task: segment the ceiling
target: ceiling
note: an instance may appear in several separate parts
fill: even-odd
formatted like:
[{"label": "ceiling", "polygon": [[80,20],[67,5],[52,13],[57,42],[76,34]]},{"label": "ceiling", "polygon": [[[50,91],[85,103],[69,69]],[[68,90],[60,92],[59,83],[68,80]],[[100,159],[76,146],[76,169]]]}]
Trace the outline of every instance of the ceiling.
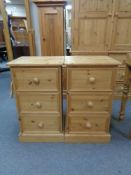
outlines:
[{"label": "ceiling", "polygon": [[24,0],[9,0],[12,2],[10,3],[7,2],[7,4],[11,4],[15,5],[20,4],[24,4]]}]

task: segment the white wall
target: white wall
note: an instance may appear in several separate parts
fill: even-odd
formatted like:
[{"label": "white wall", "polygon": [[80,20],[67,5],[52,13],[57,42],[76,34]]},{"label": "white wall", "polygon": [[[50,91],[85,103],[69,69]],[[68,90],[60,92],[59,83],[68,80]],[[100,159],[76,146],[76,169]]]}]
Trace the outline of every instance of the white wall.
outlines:
[{"label": "white wall", "polygon": [[38,13],[38,9],[36,5],[36,4],[33,3],[32,0],[30,0],[31,15],[32,20],[33,28],[35,32],[35,40],[36,50],[36,54],[37,56],[41,56],[41,45],[40,36],[39,21]]},{"label": "white wall", "polygon": [[16,4],[18,5],[8,4],[6,6],[7,13],[10,15],[15,16],[23,16],[21,17],[25,16],[24,17],[26,16],[25,7],[25,6],[21,4],[20,5]]}]

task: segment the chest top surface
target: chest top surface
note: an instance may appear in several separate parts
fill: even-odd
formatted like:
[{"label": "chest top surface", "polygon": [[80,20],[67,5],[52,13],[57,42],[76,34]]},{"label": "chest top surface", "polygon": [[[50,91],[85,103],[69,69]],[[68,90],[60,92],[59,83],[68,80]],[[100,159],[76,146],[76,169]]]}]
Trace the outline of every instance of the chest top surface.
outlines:
[{"label": "chest top surface", "polygon": [[42,66],[46,67],[53,66],[60,66],[64,65],[71,66],[117,66],[121,63],[120,62],[110,57],[106,56],[65,56],[67,57],[61,56],[53,56],[49,57],[45,56],[40,57],[36,56],[32,57],[33,56],[29,57],[30,56],[26,57],[21,57],[8,63],[8,66],[13,67],[25,67]]},{"label": "chest top surface", "polygon": [[45,56],[44,58],[44,56],[40,57],[36,56],[32,57],[33,56],[29,57],[30,56],[26,57],[21,57],[8,63],[8,66],[13,67],[18,66],[16,67],[28,66],[26,67],[37,66],[46,66],[44,67],[48,66],[46,67],[51,66],[59,66],[63,65],[64,59],[64,57],[62,56],[55,56],[49,57]]},{"label": "chest top surface", "polygon": [[120,64],[120,62],[108,56],[70,56],[68,57],[69,56],[65,57],[65,63],[66,65],[77,66],[79,65],[84,66],[88,66],[86,65],[91,66],[116,66]]}]

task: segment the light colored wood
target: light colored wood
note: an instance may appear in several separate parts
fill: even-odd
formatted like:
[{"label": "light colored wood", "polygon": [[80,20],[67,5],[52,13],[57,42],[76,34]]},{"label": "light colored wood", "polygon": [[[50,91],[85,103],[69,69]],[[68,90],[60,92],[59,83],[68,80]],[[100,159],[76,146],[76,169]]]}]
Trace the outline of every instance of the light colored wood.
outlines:
[{"label": "light colored wood", "polygon": [[130,6],[131,1],[129,0],[117,0],[114,2],[116,2],[114,14],[114,23],[113,28],[112,43],[111,50],[123,50],[127,51],[131,50],[131,23],[130,19],[131,13],[131,4]]},{"label": "light colored wood", "polygon": [[109,132],[109,126],[110,124],[109,119],[110,121],[109,116],[105,117],[107,116],[102,116],[102,115],[98,117],[99,116],[93,116],[93,114],[89,114],[91,115],[83,116],[85,117],[81,116],[80,117],[76,116],[69,117],[69,132],[70,134],[75,133],[89,133],[87,134],[91,133],[94,134],[92,133],[97,133],[98,135],[99,131],[101,135],[101,132],[105,133]]},{"label": "light colored wood", "polygon": [[105,143],[103,144],[108,143],[111,141],[111,135],[106,133],[97,134],[99,133],[92,134],[88,133],[90,134],[85,133],[87,134],[74,133],[72,134],[65,133],[65,143],[78,143],[79,140],[79,143]]},{"label": "light colored wood", "polygon": [[42,67],[42,66],[46,67],[53,66],[59,66],[63,65],[64,59],[64,57],[62,56],[55,56],[49,57],[45,56],[44,58],[44,56],[38,57],[32,56],[30,57],[26,56],[28,57],[21,57],[8,63],[9,66],[12,67],[16,66],[19,67],[32,67],[36,66],[37,68],[37,66]]},{"label": "light colored wood", "polygon": [[94,94],[87,92],[89,93],[76,93],[72,92],[74,93],[70,93],[67,98],[68,100],[68,113],[73,114],[79,113],[82,114],[93,112],[96,113],[103,112],[103,113],[107,112],[111,112],[112,100],[112,92],[111,94],[107,93],[92,93]]},{"label": "light colored wood", "polygon": [[[125,63],[127,55],[131,50],[131,22],[130,18],[131,14],[131,0],[95,0],[73,0],[72,21],[72,55],[108,55],[112,57],[121,62],[121,66],[125,67]],[[119,81],[123,81],[119,79],[115,79],[118,85]],[[114,98],[120,97],[119,98],[119,100],[121,96],[116,96]],[[124,85],[124,80],[123,83]]]},{"label": "light colored wood", "polygon": [[124,0],[126,1],[120,0],[102,0],[104,1],[98,0],[73,0],[72,23],[72,53],[73,55],[77,53],[81,54],[86,53],[86,56],[89,51],[96,52],[120,51],[127,51],[127,52],[131,50],[131,34],[130,30],[131,26],[130,18],[131,12],[131,5],[130,7],[131,0]]},{"label": "light colored wood", "polygon": [[13,74],[14,78],[16,91],[30,91],[28,92],[35,91],[45,91],[49,92],[52,91],[56,92],[60,90],[60,85],[61,87],[59,80],[58,82],[59,76],[59,71],[61,71],[57,68],[29,68],[14,68],[13,70]]},{"label": "light colored wood", "polygon": [[62,57],[23,57],[13,61],[8,64],[11,68],[12,75],[15,93],[17,109],[19,114],[20,131],[19,140],[23,142],[61,142],[64,140],[64,136],[62,122],[62,88],[61,71],[64,60],[64,58]]},{"label": "light colored wood", "polygon": [[0,0],[0,8],[3,20],[4,32],[5,41],[7,50],[8,60],[9,61],[13,60],[14,56],[13,55],[12,47],[10,37],[8,26],[8,22],[7,15],[4,5],[4,1],[2,0]]},{"label": "light colored wood", "polygon": [[122,120],[125,118],[125,113],[126,103],[128,98],[129,88],[131,89],[131,54],[129,54],[126,62],[126,74],[124,82],[124,87],[123,91],[122,98],[121,106],[119,119]]},{"label": "light colored wood", "polygon": [[40,115],[42,116],[37,115],[33,115],[29,114],[21,117],[22,128],[22,132],[23,134],[26,133],[31,134],[35,133],[40,134],[44,133],[44,135],[47,131],[47,133],[51,133],[53,131],[57,133],[60,133],[61,128],[60,119],[59,117],[52,116],[48,116],[47,114],[47,117]]},{"label": "light colored wood", "polygon": [[[116,100],[121,99],[122,99],[122,95],[124,90],[124,82],[120,83],[116,83],[114,95],[114,99],[118,99]],[[131,101],[131,87],[129,88],[128,99],[130,99]]]},{"label": "light colored wood", "polygon": [[[109,57],[84,57],[80,57],[23,57],[13,61],[8,64],[11,68],[16,98],[16,102],[19,114],[20,128],[20,135],[19,137],[20,141],[27,141],[32,142],[36,141],[42,142],[51,141],[62,141],[63,137],[64,137],[62,123],[64,123],[62,116],[62,73],[61,71],[63,70],[67,77],[67,87],[65,83],[65,93],[67,97],[67,114],[65,128],[65,142],[75,142],[79,143],[82,142],[87,143],[89,142],[106,143],[110,141],[110,136],[109,131],[110,123],[111,109],[112,97],[115,83],[117,66],[121,63]],[[84,77],[89,76],[88,73],[99,78],[94,77],[90,76],[90,83],[94,83],[94,81],[101,84],[100,89],[98,85],[95,89],[87,89],[84,86],[84,90],[80,87],[76,90],[68,88],[71,86],[73,80],[81,75],[81,72],[77,74],[74,73],[74,77],[72,80],[72,75],[67,72],[72,72],[75,70],[81,70],[86,72],[84,76],[80,77],[78,85],[82,84]],[[39,83],[38,88],[28,88],[28,78],[32,80],[32,77],[37,86]],[[110,83],[110,89],[104,89],[107,82],[107,78]],[[106,80],[104,84],[102,79],[98,77],[103,77],[104,73],[106,76]],[[72,108],[76,109],[72,113]],[[48,82],[48,78],[49,79],[53,80]],[[94,110],[89,109],[93,107]],[[19,76],[22,74],[22,78]],[[39,84],[42,81],[44,83]],[[85,107],[88,106],[89,108]]]},{"label": "light colored wood", "polygon": [[42,113],[59,113],[61,109],[60,110],[60,105],[59,105],[61,101],[60,102],[60,98],[59,94],[55,94],[51,93],[51,95],[46,93],[32,93],[26,92],[28,93],[24,92],[25,93],[21,92],[16,94],[17,98],[17,99],[19,106],[20,113],[39,113],[37,112]]},{"label": "light colored wood", "polygon": [[125,78],[125,68],[118,68],[116,80],[118,82],[123,82]]},{"label": "light colored wood", "polygon": [[99,66],[103,67],[101,66],[105,66],[109,67],[108,66],[110,67],[111,64],[111,66],[113,65],[115,66],[120,64],[121,63],[108,56],[66,56],[65,59],[65,65],[71,66],[75,65],[74,66],[78,65],[81,66],[95,66],[95,67]]},{"label": "light colored wood", "polygon": [[120,63],[112,58],[105,56],[73,56],[71,57],[65,57],[65,64],[67,68],[67,114],[65,130],[66,130],[65,135],[65,142],[74,143],[90,143],[94,142],[101,143],[101,142],[106,143],[110,141],[110,135],[109,133],[111,114],[113,94],[115,85],[117,67]]},{"label": "light colored wood", "polygon": [[109,46],[110,40],[112,21],[112,1],[106,0],[100,1],[102,0],[73,0],[73,10],[72,15],[73,19],[72,28],[73,33],[72,34],[72,53],[76,52],[77,50],[80,54],[86,51],[99,52],[107,51]]},{"label": "light colored wood", "polygon": [[121,62],[121,65],[125,65],[125,62],[127,57],[127,53],[121,53],[123,52],[117,53],[118,52],[112,53],[114,52],[109,52],[108,55],[113,58]]},{"label": "light colored wood", "polygon": [[[67,89],[70,91],[104,91],[111,91],[113,87],[112,81],[112,77],[113,79],[115,73],[114,73],[113,69],[107,68],[94,68],[96,67],[92,68],[88,67],[89,68],[69,68],[67,74],[68,77],[67,82]],[[93,61],[93,58],[92,59]],[[90,66],[90,63],[89,64]],[[96,64],[97,66],[97,63]]]},{"label": "light colored wood", "polygon": [[21,133],[19,135],[19,141],[22,142],[54,142],[52,143],[57,142],[64,142],[64,134],[62,133],[55,133],[51,134],[53,133],[49,134],[51,133],[40,134],[34,133],[36,134],[32,133],[34,134],[23,133],[25,134]]},{"label": "light colored wood", "polygon": [[65,1],[48,1],[42,0],[44,1],[34,1],[38,7],[39,15],[40,32],[41,38],[41,51],[43,56],[63,56],[64,54],[64,9]]}]

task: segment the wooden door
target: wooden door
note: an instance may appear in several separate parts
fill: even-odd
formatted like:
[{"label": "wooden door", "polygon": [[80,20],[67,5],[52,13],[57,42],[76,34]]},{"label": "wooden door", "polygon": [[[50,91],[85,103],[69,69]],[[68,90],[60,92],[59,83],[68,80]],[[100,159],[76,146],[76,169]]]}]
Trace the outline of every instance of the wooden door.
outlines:
[{"label": "wooden door", "polygon": [[115,0],[115,5],[114,20],[113,33],[112,38],[112,42],[111,49],[114,50],[122,50],[126,51],[131,50],[131,0]]},{"label": "wooden door", "polygon": [[40,20],[41,38],[41,47],[42,55],[47,56],[63,56],[64,54],[64,16],[63,7],[43,7],[41,8],[40,9]]},{"label": "wooden door", "polygon": [[73,0],[73,28],[72,49],[75,54],[76,50],[79,53],[91,51],[93,52],[96,51],[107,51],[110,43],[111,33],[111,28],[112,22],[111,24],[112,17],[113,1],[111,0]]}]

